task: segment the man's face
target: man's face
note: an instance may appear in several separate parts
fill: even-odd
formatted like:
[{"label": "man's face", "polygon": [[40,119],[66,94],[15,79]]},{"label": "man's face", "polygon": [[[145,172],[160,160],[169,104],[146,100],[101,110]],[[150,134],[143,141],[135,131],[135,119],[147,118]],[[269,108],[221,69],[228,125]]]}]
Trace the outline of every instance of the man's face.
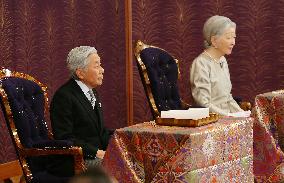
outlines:
[{"label": "man's face", "polygon": [[102,68],[99,55],[94,53],[94,54],[89,55],[88,58],[90,61],[86,68],[84,69],[77,69],[76,73],[80,80],[90,88],[94,88],[102,84],[104,69]]}]

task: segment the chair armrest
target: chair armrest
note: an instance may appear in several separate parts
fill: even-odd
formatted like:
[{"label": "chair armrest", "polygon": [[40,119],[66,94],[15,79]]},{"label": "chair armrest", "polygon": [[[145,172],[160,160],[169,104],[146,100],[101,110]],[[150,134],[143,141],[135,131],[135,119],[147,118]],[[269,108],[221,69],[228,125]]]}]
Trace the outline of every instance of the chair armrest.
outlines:
[{"label": "chair armrest", "polygon": [[189,105],[189,104],[185,102],[181,99],[180,102],[181,100],[181,108],[184,110],[190,109],[188,108],[192,105]]},{"label": "chair armrest", "polygon": [[66,147],[60,148],[56,147],[40,148],[20,148],[19,151],[20,156],[28,157],[37,156],[60,155],[73,155],[74,157],[74,168],[75,174],[77,174],[85,170],[86,170],[83,157],[83,152],[81,147],[77,147],[73,146],[71,147]]},{"label": "chair armrest", "polygon": [[245,110],[245,111],[253,109],[252,108],[252,107],[251,103],[247,101],[243,101],[241,97],[233,96],[235,97],[233,97],[236,102],[237,102],[241,109]]},{"label": "chair armrest", "polygon": [[41,140],[34,143],[33,143],[32,147],[34,148],[38,148],[42,149],[47,147],[56,148],[70,147],[73,146],[73,142],[68,140]]},{"label": "chair armrest", "polygon": [[245,102],[240,102],[239,105],[241,108],[241,109],[245,110],[245,111],[253,109],[252,108],[252,106],[250,102],[244,101]]}]

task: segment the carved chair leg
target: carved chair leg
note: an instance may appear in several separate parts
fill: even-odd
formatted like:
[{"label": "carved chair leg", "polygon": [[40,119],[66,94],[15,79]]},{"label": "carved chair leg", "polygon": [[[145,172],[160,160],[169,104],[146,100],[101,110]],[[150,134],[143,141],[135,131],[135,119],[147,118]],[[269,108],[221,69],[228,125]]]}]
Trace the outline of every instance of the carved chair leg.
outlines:
[{"label": "carved chair leg", "polygon": [[6,179],[2,180],[4,181],[0,181],[0,183],[13,183],[10,178]]},{"label": "carved chair leg", "polygon": [[19,183],[26,183],[24,176],[23,174],[20,178],[20,179]]},{"label": "carved chair leg", "polygon": [[19,176],[17,176],[6,179],[2,181],[0,181],[0,183],[26,183],[26,182],[23,175]]}]

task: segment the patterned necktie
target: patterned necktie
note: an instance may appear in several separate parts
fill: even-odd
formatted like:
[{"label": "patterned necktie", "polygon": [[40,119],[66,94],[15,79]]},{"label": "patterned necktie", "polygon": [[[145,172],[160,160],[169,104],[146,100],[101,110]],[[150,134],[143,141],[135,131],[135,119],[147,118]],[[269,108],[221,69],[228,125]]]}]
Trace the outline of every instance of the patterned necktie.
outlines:
[{"label": "patterned necktie", "polygon": [[96,101],[96,99],[92,90],[89,90],[88,93],[90,97],[89,102],[90,100],[90,102],[93,107],[94,108]]}]

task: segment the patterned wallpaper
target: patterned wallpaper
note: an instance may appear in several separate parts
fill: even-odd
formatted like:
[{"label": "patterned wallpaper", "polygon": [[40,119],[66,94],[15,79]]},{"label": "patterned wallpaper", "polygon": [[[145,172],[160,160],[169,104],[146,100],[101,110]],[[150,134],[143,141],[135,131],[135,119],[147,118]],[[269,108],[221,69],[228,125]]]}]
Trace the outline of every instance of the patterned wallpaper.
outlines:
[{"label": "patterned wallpaper", "polygon": [[[95,45],[101,57],[105,71],[104,84],[99,90],[103,103],[105,121],[108,127],[117,128],[126,126],[127,114],[126,104],[125,37],[124,1],[120,0],[26,0],[0,0],[0,64],[5,67],[30,74],[47,85],[49,89],[50,99],[57,88],[68,79],[68,73],[65,64],[66,55],[71,48],[80,45]],[[191,102],[189,83],[189,71],[192,60],[203,51],[202,28],[203,24],[208,17],[217,14],[227,16],[237,23],[237,39],[233,54],[227,57],[230,69],[234,95],[253,102],[255,95],[284,87],[284,8],[284,1],[250,0],[237,1],[231,0],[154,0],[132,0],[133,47],[139,38],[149,44],[164,48],[180,61],[181,72],[182,76],[179,85],[182,96],[187,102]],[[151,119],[151,114],[134,59],[133,70],[134,123],[139,123]],[[0,152],[0,163],[8,161],[15,157],[11,149],[11,145],[3,124],[3,117],[0,117],[1,124],[0,137],[0,148],[5,150]]]}]

